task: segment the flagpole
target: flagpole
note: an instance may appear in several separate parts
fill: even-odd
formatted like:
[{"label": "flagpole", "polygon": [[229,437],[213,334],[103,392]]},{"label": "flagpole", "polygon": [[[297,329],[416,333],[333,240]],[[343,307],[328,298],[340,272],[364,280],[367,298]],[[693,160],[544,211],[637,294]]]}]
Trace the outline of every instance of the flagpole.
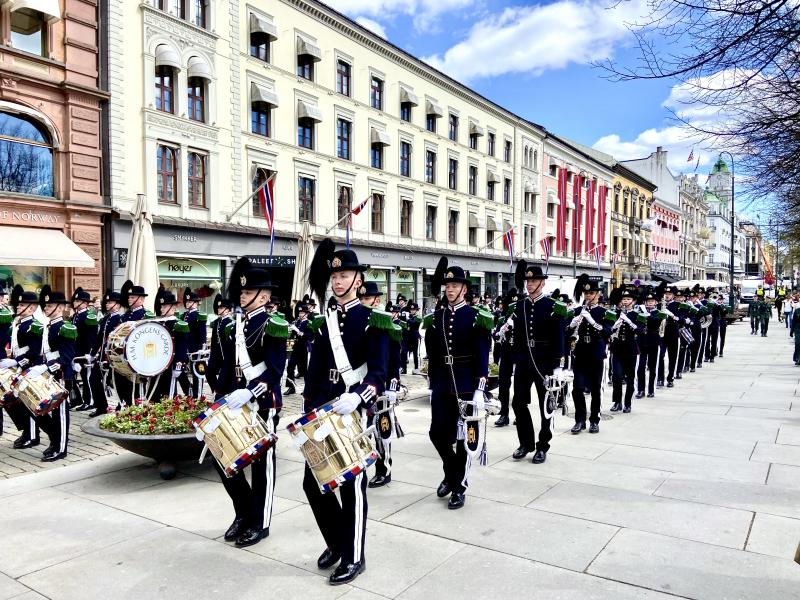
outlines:
[{"label": "flagpole", "polygon": [[[491,246],[493,246],[493,245],[496,240],[496,239],[476,251],[479,253],[483,252]],[[514,227],[513,227],[501,234],[501,239],[510,231],[514,231]]]},{"label": "flagpole", "polygon": [[[344,220],[352,216],[354,210],[352,207],[349,212],[341,218],[333,225],[326,229],[325,234],[326,235],[335,228],[339,226]],[[375,193],[371,193],[361,204],[364,204],[374,197]]]},{"label": "flagpole", "polygon": [[277,171],[273,171],[273,172],[267,179],[264,183],[263,183],[250,195],[230,214],[226,216],[226,221],[230,222],[233,217],[267,185],[277,175]]}]

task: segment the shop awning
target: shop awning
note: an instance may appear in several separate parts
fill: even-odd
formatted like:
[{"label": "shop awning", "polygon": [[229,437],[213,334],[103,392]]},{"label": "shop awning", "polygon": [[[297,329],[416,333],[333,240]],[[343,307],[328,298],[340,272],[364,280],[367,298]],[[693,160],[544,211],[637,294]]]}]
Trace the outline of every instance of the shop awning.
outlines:
[{"label": "shop awning", "polygon": [[408,104],[415,107],[419,105],[419,101],[416,95],[410,90],[404,87],[400,87],[400,100],[402,104]]},{"label": "shop awning", "polygon": [[61,18],[61,13],[58,0],[16,0],[12,6],[12,11],[16,11],[24,9],[29,9],[33,11],[37,11],[42,13],[51,20],[56,20]]},{"label": "shop awning", "polygon": [[680,279],[676,276],[663,273],[651,273],[651,275],[654,279],[668,283],[674,283]]},{"label": "shop awning", "polygon": [[95,266],[95,261],[63,233],[59,230],[19,227],[0,226],[0,238],[3,242],[0,246],[0,265],[15,265],[76,268],[80,267],[91,268]]},{"label": "shop awning", "polygon": [[252,35],[265,37],[268,41],[274,41],[278,39],[278,33],[275,25],[253,13],[250,13],[250,34]]}]

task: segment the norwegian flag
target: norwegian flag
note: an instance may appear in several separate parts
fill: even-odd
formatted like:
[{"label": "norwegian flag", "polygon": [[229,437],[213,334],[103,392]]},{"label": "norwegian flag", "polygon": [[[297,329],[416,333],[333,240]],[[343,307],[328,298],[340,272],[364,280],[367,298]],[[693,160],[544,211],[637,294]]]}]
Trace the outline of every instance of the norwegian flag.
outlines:
[{"label": "norwegian flag", "polygon": [[514,230],[512,226],[504,235],[503,240],[504,247],[508,250],[509,254],[510,265],[513,264],[514,246]]},{"label": "norwegian flag", "polygon": [[542,248],[545,255],[546,273],[549,269],[549,260],[551,253],[551,245],[553,237],[551,236],[546,236],[539,242]]},{"label": "norwegian flag", "polygon": [[693,148],[692,148],[689,155],[687,159],[687,162],[690,163],[693,161],[694,156],[693,152]]},{"label": "norwegian flag", "polygon": [[352,215],[356,215],[360,214],[372,198],[373,196],[371,193],[365,200],[354,208],[352,209],[351,214]]},{"label": "norwegian flag", "polygon": [[601,246],[599,245],[595,245],[591,252],[595,256],[598,273],[602,272],[601,271]]},{"label": "norwegian flag", "polygon": [[349,212],[346,218],[346,247],[349,248],[350,246],[350,232],[352,228],[352,217],[361,213],[369,202],[373,197],[373,194],[370,194],[367,198]]},{"label": "norwegian flag", "polygon": [[265,217],[270,234],[270,245],[269,262],[271,263],[274,247],[274,180],[277,173],[273,173],[262,186],[258,189],[258,199]]}]

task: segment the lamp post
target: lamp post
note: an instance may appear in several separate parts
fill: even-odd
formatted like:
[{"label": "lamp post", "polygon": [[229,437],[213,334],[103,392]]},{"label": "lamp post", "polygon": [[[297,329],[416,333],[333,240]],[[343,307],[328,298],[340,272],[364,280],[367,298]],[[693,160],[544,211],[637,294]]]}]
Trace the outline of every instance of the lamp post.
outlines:
[{"label": "lamp post", "polygon": [[727,154],[730,158],[731,166],[731,231],[730,251],[729,272],[730,289],[729,300],[731,315],[736,310],[735,301],[734,266],[735,232],[735,173],[734,160],[732,154],[726,150],[719,153],[720,160],[723,154]]}]

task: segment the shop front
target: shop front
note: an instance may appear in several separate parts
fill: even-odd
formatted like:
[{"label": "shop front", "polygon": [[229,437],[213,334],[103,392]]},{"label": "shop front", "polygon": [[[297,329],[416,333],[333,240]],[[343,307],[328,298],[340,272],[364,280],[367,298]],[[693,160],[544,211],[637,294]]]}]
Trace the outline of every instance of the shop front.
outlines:
[{"label": "shop front", "polygon": [[185,288],[190,287],[200,298],[200,310],[209,314],[213,314],[213,300],[215,295],[223,290],[225,286],[225,273],[226,259],[216,259],[164,256],[157,256],[159,278],[160,284],[175,294],[177,298],[182,298],[182,294]]}]

